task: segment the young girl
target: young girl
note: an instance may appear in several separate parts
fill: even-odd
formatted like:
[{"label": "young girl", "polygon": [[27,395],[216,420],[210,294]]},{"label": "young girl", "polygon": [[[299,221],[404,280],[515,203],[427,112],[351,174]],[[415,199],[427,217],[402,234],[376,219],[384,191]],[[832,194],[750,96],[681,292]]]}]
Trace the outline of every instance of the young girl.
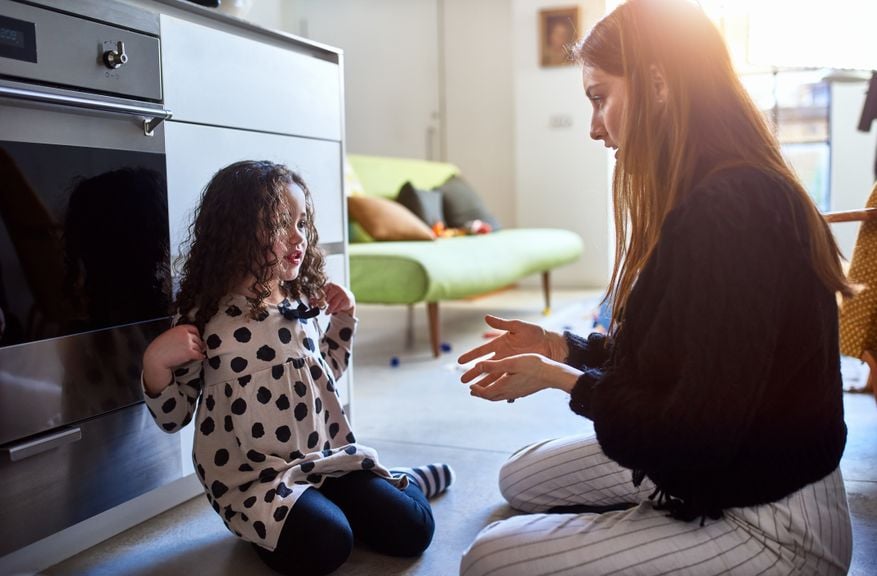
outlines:
[{"label": "young girl", "polygon": [[[219,171],[205,189],[190,234],[189,254],[183,267],[175,326],[154,340],[144,354],[143,382],[147,404],[157,424],[169,433],[178,431],[190,421],[198,399],[193,460],[209,501],[231,532],[252,543],[266,564],[283,573],[326,574],[347,560],[355,536],[381,553],[403,556],[419,555],[430,543],[435,525],[427,498],[445,490],[454,479],[450,467],[441,464],[397,470],[396,476],[380,464],[375,450],[357,443],[342,409],[335,383],[349,364],[355,323],[353,294],[326,279],[309,190],[300,177],[283,166],[267,162],[238,162]],[[324,334],[316,320],[321,306],[332,319]]]}]

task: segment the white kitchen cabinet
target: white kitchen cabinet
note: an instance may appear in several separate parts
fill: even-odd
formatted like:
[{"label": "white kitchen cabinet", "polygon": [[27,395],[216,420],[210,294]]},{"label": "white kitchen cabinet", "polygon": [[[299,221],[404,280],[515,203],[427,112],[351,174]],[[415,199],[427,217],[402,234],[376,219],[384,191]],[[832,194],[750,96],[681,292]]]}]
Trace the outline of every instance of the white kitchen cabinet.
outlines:
[{"label": "white kitchen cabinet", "polygon": [[340,141],[342,136],[342,77],[336,54],[297,48],[291,44],[286,47],[267,41],[260,41],[163,14],[161,20],[162,64],[165,104],[179,121],[247,129]]}]

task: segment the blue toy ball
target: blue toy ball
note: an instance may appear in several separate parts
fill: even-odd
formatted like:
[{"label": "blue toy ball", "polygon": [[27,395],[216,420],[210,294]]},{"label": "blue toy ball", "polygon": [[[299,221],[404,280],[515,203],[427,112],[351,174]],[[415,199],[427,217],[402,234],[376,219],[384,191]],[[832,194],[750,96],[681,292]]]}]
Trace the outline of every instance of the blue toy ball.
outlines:
[{"label": "blue toy ball", "polygon": [[443,342],[442,344],[441,342],[440,348],[442,352],[447,353],[451,351],[452,349],[451,345],[447,342]]},{"label": "blue toy ball", "polygon": [[400,362],[399,358],[395,356],[393,356],[390,360],[390,366],[395,368],[399,366]]}]

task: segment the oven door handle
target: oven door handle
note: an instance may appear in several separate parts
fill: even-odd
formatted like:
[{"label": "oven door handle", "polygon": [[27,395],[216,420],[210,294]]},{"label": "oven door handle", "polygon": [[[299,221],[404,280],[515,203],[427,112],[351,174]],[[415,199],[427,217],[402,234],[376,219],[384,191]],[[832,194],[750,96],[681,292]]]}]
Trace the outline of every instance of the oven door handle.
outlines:
[{"label": "oven door handle", "polygon": [[0,86],[0,98],[4,98],[67,106],[112,113],[118,113],[142,118],[145,136],[153,136],[155,128],[164,121],[172,117],[172,112],[165,109],[157,109],[70,96],[47,93],[4,86]]}]

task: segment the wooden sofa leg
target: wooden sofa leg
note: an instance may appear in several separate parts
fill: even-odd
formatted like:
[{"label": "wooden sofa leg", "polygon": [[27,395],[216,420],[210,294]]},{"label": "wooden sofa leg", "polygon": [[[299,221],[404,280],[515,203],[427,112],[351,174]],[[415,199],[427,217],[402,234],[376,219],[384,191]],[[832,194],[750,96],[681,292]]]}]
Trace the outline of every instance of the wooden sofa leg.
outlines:
[{"label": "wooden sofa leg", "polygon": [[877,361],[874,354],[871,350],[865,350],[861,358],[865,361],[869,368],[869,374],[866,386],[865,387],[865,391],[869,390],[875,396],[875,400],[877,400]]},{"label": "wooden sofa leg", "polygon": [[407,304],[407,317],[405,339],[405,343],[406,349],[413,349],[415,341],[414,330],[414,304]]},{"label": "wooden sofa leg", "polygon": [[545,305],[543,311],[543,315],[549,315],[551,311],[550,290],[550,271],[546,271],[542,273],[542,286]]},{"label": "wooden sofa leg", "polygon": [[430,337],[430,342],[432,347],[433,355],[436,358],[440,356],[440,338],[438,302],[428,302],[427,305],[428,318]]}]

